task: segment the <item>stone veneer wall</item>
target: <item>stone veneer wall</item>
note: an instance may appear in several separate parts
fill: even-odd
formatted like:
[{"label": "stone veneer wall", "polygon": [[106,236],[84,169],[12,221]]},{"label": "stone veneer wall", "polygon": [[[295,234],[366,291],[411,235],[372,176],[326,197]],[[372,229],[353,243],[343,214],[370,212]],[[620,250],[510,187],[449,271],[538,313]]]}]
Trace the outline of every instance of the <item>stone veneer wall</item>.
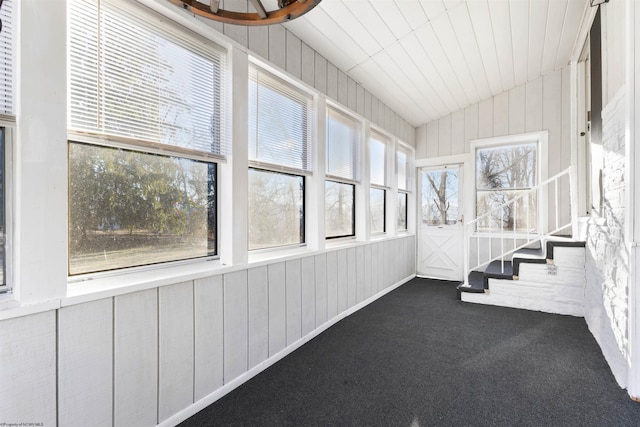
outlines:
[{"label": "stone veneer wall", "polygon": [[585,318],[591,331],[601,347],[604,355],[611,367],[613,373],[621,387],[627,387],[627,374],[629,366],[628,320],[629,252],[625,240],[625,90],[624,86],[602,111],[603,131],[602,206],[600,215],[595,215],[582,225],[581,236],[587,243],[585,306]]}]

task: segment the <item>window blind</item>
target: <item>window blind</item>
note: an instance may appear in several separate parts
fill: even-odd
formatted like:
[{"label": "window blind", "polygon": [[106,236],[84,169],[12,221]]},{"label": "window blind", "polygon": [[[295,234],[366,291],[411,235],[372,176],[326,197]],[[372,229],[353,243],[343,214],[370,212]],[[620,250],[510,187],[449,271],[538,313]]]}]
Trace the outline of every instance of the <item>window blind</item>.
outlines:
[{"label": "window blind", "polygon": [[326,173],[332,176],[355,181],[359,181],[360,177],[360,156],[361,146],[359,129],[361,124],[356,120],[333,108],[327,107],[326,154]]},{"label": "window blind", "polygon": [[311,171],[311,127],[312,99],[310,95],[303,92],[275,76],[251,64],[249,71],[249,159],[255,162],[264,163],[302,171]]},{"label": "window blind", "polygon": [[402,146],[398,145],[397,154],[397,171],[398,189],[403,190],[409,190],[410,168],[410,159],[408,150]]},{"label": "window blind", "polygon": [[225,134],[224,86],[225,52],[218,46],[201,38],[185,29],[172,28],[152,11],[141,11],[140,7],[113,0],[71,0],[69,10],[69,129],[93,133],[132,138],[224,156],[228,151]]},{"label": "window blind", "polygon": [[370,183],[375,185],[384,186],[386,185],[386,155],[388,139],[379,133],[372,131],[369,142],[370,177]]},{"label": "window blind", "polygon": [[2,22],[2,29],[0,32],[0,114],[14,115],[14,62],[13,58],[15,34],[13,7],[13,1],[4,1],[0,9],[0,19]]}]

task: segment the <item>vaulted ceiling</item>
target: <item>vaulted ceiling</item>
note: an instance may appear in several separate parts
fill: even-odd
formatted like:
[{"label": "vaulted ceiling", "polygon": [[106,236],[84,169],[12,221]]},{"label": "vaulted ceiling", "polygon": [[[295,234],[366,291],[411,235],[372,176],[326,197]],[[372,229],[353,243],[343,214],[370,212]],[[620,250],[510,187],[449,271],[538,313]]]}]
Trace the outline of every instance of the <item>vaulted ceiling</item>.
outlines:
[{"label": "vaulted ceiling", "polygon": [[574,47],[584,10],[589,7],[588,0],[325,0],[305,15],[286,24],[287,28],[415,126],[419,126],[484,99],[501,93],[567,65]]}]

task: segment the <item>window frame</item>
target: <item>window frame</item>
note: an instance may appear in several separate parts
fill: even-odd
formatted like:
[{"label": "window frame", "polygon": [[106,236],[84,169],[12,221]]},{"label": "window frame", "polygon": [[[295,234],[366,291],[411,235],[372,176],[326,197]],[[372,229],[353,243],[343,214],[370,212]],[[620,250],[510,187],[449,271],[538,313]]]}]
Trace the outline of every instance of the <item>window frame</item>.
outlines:
[{"label": "window frame", "polygon": [[[226,163],[226,156],[230,151],[228,129],[230,125],[228,121],[229,101],[230,97],[226,62],[228,62],[229,51],[213,40],[187,27],[144,5],[121,1],[117,3],[124,8],[138,11],[145,26],[150,22],[159,29],[177,32],[177,38],[189,40],[205,47],[200,49],[213,51],[212,55],[218,55],[225,65],[220,68],[221,75],[219,80],[211,80],[214,96],[219,96],[220,110],[220,127],[217,141],[212,141],[211,151],[206,151],[196,148],[188,148],[156,141],[141,140],[136,138],[107,133],[106,129],[93,131],[77,130],[71,127],[71,103],[67,104],[68,119],[67,126],[67,147],[68,151],[71,143],[76,143],[132,151],[140,153],[191,160],[203,163],[216,165],[215,192],[215,254],[185,259],[177,259],[140,265],[128,266],[115,269],[81,273],[71,275],[69,265],[67,269],[67,279],[70,284],[96,278],[107,277],[176,266],[206,262],[220,259],[221,240],[220,235],[220,192],[221,170],[220,165]],[[69,83],[72,67],[68,61],[67,94],[68,100],[71,92]],[[190,50],[188,45],[171,42],[198,56],[198,51]],[[70,261],[71,246],[69,241],[67,245],[67,254]],[[70,218],[67,218],[67,228],[71,229]],[[67,39],[67,46],[70,51],[71,39]],[[67,168],[67,180],[72,172]],[[215,107],[211,107],[212,114],[216,114]],[[219,147],[220,152],[213,151],[215,146]],[[99,63],[99,55],[94,59]],[[152,28],[144,26],[145,31]]]},{"label": "window frame", "polygon": [[[308,178],[313,177],[314,156],[317,145],[315,139],[317,125],[314,120],[314,116],[317,106],[316,95],[303,87],[298,83],[276,71],[271,67],[250,56],[248,63],[248,85],[251,79],[252,67],[274,79],[277,83],[302,94],[308,98],[306,125],[307,145],[304,149],[306,153],[306,166],[300,169],[286,165],[282,165],[258,159],[251,159],[250,149],[247,153],[248,168],[247,175],[251,169],[272,173],[297,177],[301,178],[303,187],[302,196],[302,202],[303,212],[301,220],[301,242],[297,243],[252,249],[249,249],[251,238],[247,221],[247,250],[249,255],[281,250],[306,247],[309,236],[309,230],[307,230],[308,196]],[[252,119],[249,107],[247,113],[247,123]],[[247,199],[247,211],[249,216],[250,207]],[[251,135],[247,135],[249,144],[251,144]],[[250,94],[248,94],[246,102],[250,103]],[[247,187],[247,197],[250,192]]]},{"label": "window frame", "polygon": [[[477,207],[477,174],[476,167],[478,150],[490,148],[496,148],[521,145],[531,143],[536,143],[536,160],[537,164],[536,175],[536,182],[534,187],[539,185],[547,179],[548,175],[548,131],[544,131],[523,133],[490,138],[479,139],[470,141],[471,163],[470,161],[473,193],[473,206],[470,208],[474,218],[478,218]],[[528,238],[546,233],[548,228],[547,221],[547,216],[542,208],[548,204],[537,202],[541,200],[545,200],[548,192],[544,188],[540,188],[537,193],[536,212],[537,218],[536,233],[530,233],[518,232],[509,234],[517,238]],[[473,235],[478,235],[489,236],[501,233],[494,231],[479,231],[475,229],[472,231]]]},{"label": "window frame", "polygon": [[[330,173],[329,168],[330,149],[328,129],[327,130],[325,140],[325,191],[324,195],[325,213],[325,240],[332,240],[343,239],[347,240],[356,238],[357,222],[357,197],[362,177],[362,166],[364,133],[363,130],[363,121],[348,111],[334,103],[327,101],[325,111],[325,126],[328,128],[329,117],[329,110],[333,110],[337,113],[353,121],[355,125],[356,141],[351,141],[351,150],[354,155],[352,161],[353,175],[349,178]],[[351,185],[353,188],[352,213],[352,233],[347,235],[329,236],[327,234],[326,203],[326,182],[331,182],[344,185]]]},{"label": "window frame", "polygon": [[[383,191],[383,198],[384,202],[383,211],[383,231],[371,231],[371,212],[369,218],[369,234],[372,236],[383,236],[387,233],[388,229],[387,223],[388,219],[388,199],[391,188],[390,185],[390,171],[395,171],[395,167],[389,167],[393,158],[395,164],[395,154],[390,156],[390,151],[392,150],[393,138],[383,131],[375,127],[371,126],[367,143],[367,159],[369,171],[369,210],[371,211],[371,189]],[[384,143],[384,158],[382,162],[384,166],[384,184],[380,184],[371,182],[372,153],[371,146],[373,140]],[[380,137],[374,139],[374,134]]]},{"label": "window frame", "polygon": [[[395,161],[395,176],[397,180],[396,184],[397,196],[404,194],[406,198],[405,205],[405,227],[403,228],[398,227],[399,212],[396,212],[396,231],[402,233],[409,232],[409,204],[410,196],[413,192],[415,179],[414,178],[415,171],[414,164],[414,159],[415,155],[414,148],[399,140],[396,140]],[[405,166],[405,179],[404,188],[400,185],[398,172],[400,167],[399,162],[399,153],[403,153],[406,157]]]},{"label": "window frame", "polygon": [[13,189],[14,177],[14,157],[15,122],[0,118],[0,128],[2,131],[2,162],[0,165],[3,169],[2,177],[3,179],[3,193],[0,197],[4,195],[3,208],[4,212],[3,214],[5,231],[4,232],[4,266],[4,283],[0,283],[0,297],[12,293],[14,288],[13,271],[13,253],[12,251],[14,239],[14,218],[13,201],[14,193]]}]

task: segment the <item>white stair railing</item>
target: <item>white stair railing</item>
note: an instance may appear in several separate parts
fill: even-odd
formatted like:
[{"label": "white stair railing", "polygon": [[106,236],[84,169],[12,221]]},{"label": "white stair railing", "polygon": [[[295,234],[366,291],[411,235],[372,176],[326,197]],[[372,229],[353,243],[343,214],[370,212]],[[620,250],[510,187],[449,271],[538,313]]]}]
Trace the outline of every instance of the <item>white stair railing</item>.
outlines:
[{"label": "white stair railing", "polygon": [[[551,235],[567,230],[571,231],[572,221],[572,197],[571,168],[568,168],[536,186],[505,202],[467,223],[464,227],[464,253],[465,283],[468,283],[469,271],[481,269],[496,260],[500,259],[503,273],[505,260],[518,250],[526,247]],[[531,218],[529,207],[531,196],[536,198],[536,214],[541,217],[536,220],[536,224],[530,224]],[[523,211],[525,218],[518,218],[518,209]],[[539,231],[538,224],[545,229]],[[508,216],[505,221],[505,211]],[[476,243],[471,245],[474,238]]]}]

